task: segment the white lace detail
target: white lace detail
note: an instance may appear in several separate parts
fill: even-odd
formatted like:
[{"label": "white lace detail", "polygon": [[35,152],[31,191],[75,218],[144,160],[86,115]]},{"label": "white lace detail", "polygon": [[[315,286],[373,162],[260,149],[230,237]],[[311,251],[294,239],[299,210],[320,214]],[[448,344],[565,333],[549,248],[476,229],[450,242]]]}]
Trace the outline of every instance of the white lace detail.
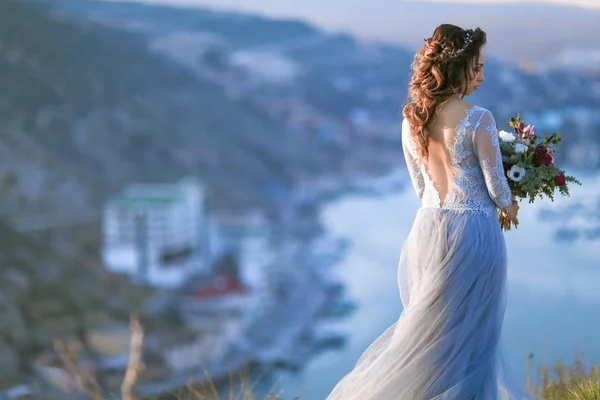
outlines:
[{"label": "white lace detail", "polygon": [[418,163],[415,146],[408,140],[410,131],[408,123],[403,123],[403,146],[408,170],[416,193],[422,200],[422,208],[438,208],[462,212],[475,212],[489,214],[495,211],[497,207],[502,208],[510,205],[512,198],[504,172],[499,146],[498,134],[495,121],[492,114],[486,109],[476,106],[465,110],[465,117],[456,127],[456,139],[446,146],[451,158],[454,181],[442,204],[439,194],[426,171],[425,165]]}]

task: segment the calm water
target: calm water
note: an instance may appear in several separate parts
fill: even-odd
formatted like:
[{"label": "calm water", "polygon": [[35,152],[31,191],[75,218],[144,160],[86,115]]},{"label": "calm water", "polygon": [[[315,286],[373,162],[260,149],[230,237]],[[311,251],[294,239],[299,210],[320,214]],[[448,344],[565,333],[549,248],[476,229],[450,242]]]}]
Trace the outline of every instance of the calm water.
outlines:
[{"label": "calm water", "polygon": [[[572,361],[576,347],[600,362],[600,241],[568,243],[554,241],[555,222],[538,220],[539,211],[544,208],[559,210],[571,201],[589,198],[600,198],[600,175],[584,178],[584,187],[576,187],[571,198],[559,199],[555,202],[541,201],[535,204],[522,204],[519,228],[505,234],[509,253],[508,302],[504,328],[504,339],[507,343],[516,375],[525,377],[525,359],[531,351],[538,362],[545,355],[549,363],[557,360]],[[278,374],[285,400],[299,395],[302,400],[323,400],[338,381],[348,372],[368,345],[399,317],[401,307],[396,280],[396,269],[401,247],[410,230],[419,202],[412,191],[376,198],[347,197],[329,205],[323,210],[322,217],[327,227],[334,235],[348,238],[352,244],[344,259],[336,268],[335,272],[346,284],[347,293],[359,302],[359,308],[343,321],[328,323],[327,327],[347,334],[348,341],[343,349],[324,352],[317,356],[298,374]]]}]

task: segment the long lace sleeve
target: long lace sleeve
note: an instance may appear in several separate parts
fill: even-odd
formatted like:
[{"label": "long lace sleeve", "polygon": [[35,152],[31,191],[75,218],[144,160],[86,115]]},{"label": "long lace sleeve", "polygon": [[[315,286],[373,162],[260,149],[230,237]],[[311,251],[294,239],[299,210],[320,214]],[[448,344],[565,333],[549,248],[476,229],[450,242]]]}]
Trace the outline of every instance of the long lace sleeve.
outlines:
[{"label": "long lace sleeve", "polygon": [[504,171],[500,149],[498,133],[495,120],[491,112],[485,109],[476,127],[473,138],[476,154],[478,159],[483,173],[487,189],[490,196],[498,208],[503,209],[511,205],[512,200],[511,193]]},{"label": "long lace sleeve", "polygon": [[402,146],[405,159],[408,170],[415,192],[419,198],[422,198],[425,186],[420,167],[414,154],[414,148],[410,141],[410,125],[406,119],[404,119],[402,125]]}]

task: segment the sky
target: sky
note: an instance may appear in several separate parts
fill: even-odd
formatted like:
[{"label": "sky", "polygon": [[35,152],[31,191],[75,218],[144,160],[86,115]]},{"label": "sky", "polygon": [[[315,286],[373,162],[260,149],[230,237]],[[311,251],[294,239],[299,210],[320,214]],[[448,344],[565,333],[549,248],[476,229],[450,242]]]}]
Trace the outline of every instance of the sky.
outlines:
[{"label": "sky", "polygon": [[[600,27],[597,22],[600,17],[600,0],[531,0],[526,2],[515,0],[418,0],[412,1],[398,0],[156,0],[132,0],[145,3],[179,6],[197,6],[259,14],[276,18],[287,18],[304,20],[322,29],[334,32],[345,32],[364,40],[374,40],[397,44],[414,49],[421,44],[424,37],[428,37],[434,27],[441,23],[451,23],[465,27],[480,27],[488,33],[488,49],[493,56],[507,62],[540,62],[546,64],[560,59],[566,50],[577,51],[582,54],[592,51],[600,57],[600,43],[595,39],[600,33]],[[540,5],[523,9],[523,3]],[[110,1],[133,1],[129,0],[105,0]]]},{"label": "sky", "polygon": [[[246,10],[273,12],[285,12],[291,14],[300,13],[304,14],[307,10],[317,16],[324,4],[324,0],[305,0],[300,3],[296,0],[136,0],[142,2],[179,5],[191,5],[212,6],[222,8]],[[529,3],[553,4],[558,5],[575,6],[596,9],[600,9],[600,0],[530,0]],[[525,3],[524,1],[518,0],[465,0],[461,1],[451,0],[421,0],[421,2],[465,3],[493,3],[497,4],[510,3]],[[339,7],[348,3],[356,3],[356,1],[336,0],[328,0],[328,4],[334,4]],[[360,1],[366,4],[367,0]]]},{"label": "sky", "polygon": [[[356,17],[373,11],[386,9],[397,10],[402,8],[402,4],[408,0],[270,0],[132,0],[135,1],[156,4],[166,4],[180,6],[207,6],[220,9],[244,11],[277,17],[288,17],[305,19],[327,28],[327,19],[331,19],[334,29],[340,24],[335,21],[341,18],[349,20],[356,20]],[[426,3],[467,4],[508,4],[531,3],[566,6],[600,10],[600,0],[531,0],[527,1],[517,0],[416,0],[412,2]],[[110,1],[122,1],[120,0],[106,0]]]},{"label": "sky", "polygon": [[[348,32],[367,39],[386,40],[397,34],[399,25],[407,23],[401,19],[408,9],[420,9],[419,14],[415,15],[420,21],[409,21],[423,25],[423,17],[431,11],[436,21],[449,13],[457,15],[458,22],[447,21],[453,23],[471,22],[476,25],[498,23],[495,11],[481,13],[482,8],[490,10],[493,5],[507,6],[506,9],[515,10],[515,4],[532,3],[582,8],[600,10],[600,0],[530,0],[526,2],[517,0],[417,0],[413,1],[401,0],[233,0],[132,0],[138,2],[154,4],[164,4],[176,6],[205,6],[217,9],[248,12],[274,17],[302,19],[325,29]],[[538,16],[537,20],[529,15],[516,15],[511,10],[507,19],[518,18],[540,24],[555,23],[546,16]],[[423,4],[440,3],[438,7],[427,6],[427,13],[423,13]],[[132,1],[130,0],[105,0],[109,1]],[[560,15],[555,15],[556,19],[560,19]]]}]

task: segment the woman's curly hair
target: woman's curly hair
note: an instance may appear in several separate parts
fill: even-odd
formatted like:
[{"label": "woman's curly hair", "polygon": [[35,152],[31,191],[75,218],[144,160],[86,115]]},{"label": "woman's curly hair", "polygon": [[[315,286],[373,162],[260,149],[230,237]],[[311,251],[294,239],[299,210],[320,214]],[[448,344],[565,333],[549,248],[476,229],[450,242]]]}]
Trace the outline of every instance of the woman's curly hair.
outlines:
[{"label": "woman's curly hair", "polygon": [[402,113],[409,123],[417,145],[421,159],[427,159],[429,154],[427,130],[433,123],[441,107],[455,95],[460,94],[464,97],[467,89],[467,83],[475,77],[475,68],[482,48],[486,42],[486,33],[479,28],[472,30],[466,30],[452,24],[443,24],[436,28],[431,38],[426,38],[423,47],[418,50],[411,65],[412,75],[409,83],[408,96],[408,102],[404,107]]}]

